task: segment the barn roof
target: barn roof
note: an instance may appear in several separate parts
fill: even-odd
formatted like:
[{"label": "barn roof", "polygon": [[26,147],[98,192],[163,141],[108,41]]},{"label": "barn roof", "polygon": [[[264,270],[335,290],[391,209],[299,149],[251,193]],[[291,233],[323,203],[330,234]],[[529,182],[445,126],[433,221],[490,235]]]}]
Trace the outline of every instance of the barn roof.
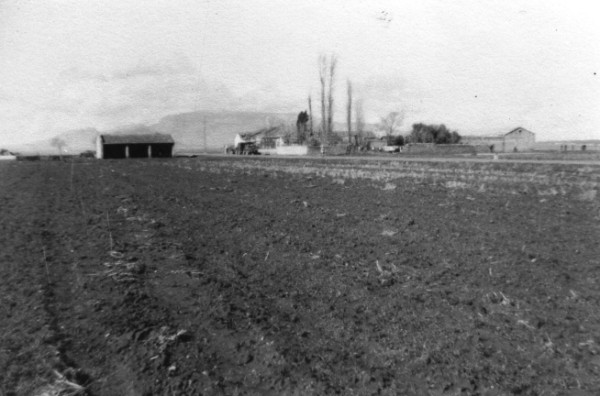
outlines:
[{"label": "barn roof", "polygon": [[504,135],[508,135],[514,132],[519,130],[533,134],[534,134],[534,133],[526,129],[521,127],[518,127],[514,129],[509,132],[504,134]]},{"label": "barn roof", "polygon": [[104,144],[155,144],[159,143],[166,144],[174,144],[174,141],[171,135],[167,134],[161,134],[155,133],[157,134],[126,135],[101,135],[101,139]]},{"label": "barn roof", "polygon": [[519,130],[533,134],[535,134],[534,133],[522,127],[518,127],[508,132],[502,132],[494,134],[486,135],[467,135],[461,136],[465,140],[490,140],[501,139],[510,134]]},{"label": "barn roof", "polygon": [[500,133],[502,134],[490,135],[465,135],[461,136],[461,140],[466,140],[464,141],[473,140],[498,140],[503,138],[506,134],[507,133]]},{"label": "barn roof", "polygon": [[273,127],[269,127],[250,132],[246,132],[240,133],[240,136],[245,139],[251,139],[256,137],[259,138],[277,138],[285,136],[287,132],[283,126],[277,126]]}]

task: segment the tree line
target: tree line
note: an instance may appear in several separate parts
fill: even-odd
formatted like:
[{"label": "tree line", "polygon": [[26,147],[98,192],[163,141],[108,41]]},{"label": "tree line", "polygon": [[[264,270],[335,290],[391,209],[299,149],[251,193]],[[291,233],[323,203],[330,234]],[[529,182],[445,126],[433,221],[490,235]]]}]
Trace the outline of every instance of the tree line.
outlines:
[{"label": "tree line", "polygon": [[448,144],[456,144],[460,142],[461,138],[457,131],[450,131],[444,124],[438,125],[428,125],[421,123],[413,124],[411,133],[408,135],[406,140],[410,143],[425,143]]},{"label": "tree line", "polygon": [[[318,70],[320,91],[321,119],[319,130],[315,133],[313,122],[312,95],[308,95],[308,111],[301,111],[298,115],[296,124],[297,134],[297,140],[299,144],[310,143],[314,145],[325,144],[338,140],[333,134],[334,102],[334,93],[338,59],[334,53],[330,55],[320,55],[318,59]],[[378,126],[379,130],[383,131],[388,145],[402,145],[411,143],[458,144],[462,138],[457,131],[451,131],[444,124],[436,125],[430,125],[422,123],[413,124],[411,132],[405,136],[398,133],[406,114],[402,111],[395,111],[380,119]],[[354,98],[352,82],[348,79],[346,83],[346,118],[348,141],[350,145],[359,146],[365,143],[365,124],[362,100]],[[353,117],[355,129],[353,131]]]}]

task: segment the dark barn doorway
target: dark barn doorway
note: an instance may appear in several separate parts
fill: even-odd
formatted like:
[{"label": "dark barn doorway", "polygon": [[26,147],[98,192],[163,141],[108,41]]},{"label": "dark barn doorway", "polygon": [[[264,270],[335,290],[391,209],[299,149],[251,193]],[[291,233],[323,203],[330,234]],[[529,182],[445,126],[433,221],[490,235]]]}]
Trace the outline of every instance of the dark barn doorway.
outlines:
[{"label": "dark barn doorway", "polygon": [[113,159],[126,158],[125,147],[125,145],[104,145],[104,153],[103,158],[109,159]]},{"label": "dark barn doorway", "polygon": [[167,158],[172,157],[172,151],[173,145],[165,144],[152,144],[151,147],[152,153],[152,157],[161,158]]},{"label": "dark barn doorway", "polygon": [[169,158],[173,156],[174,139],[169,135],[161,134],[150,134],[148,135],[100,135],[97,147],[97,158],[113,159],[124,158]]},{"label": "dark barn doorway", "polygon": [[129,145],[129,158],[148,158],[149,154],[148,149],[149,145],[145,144],[131,144],[133,145]]}]

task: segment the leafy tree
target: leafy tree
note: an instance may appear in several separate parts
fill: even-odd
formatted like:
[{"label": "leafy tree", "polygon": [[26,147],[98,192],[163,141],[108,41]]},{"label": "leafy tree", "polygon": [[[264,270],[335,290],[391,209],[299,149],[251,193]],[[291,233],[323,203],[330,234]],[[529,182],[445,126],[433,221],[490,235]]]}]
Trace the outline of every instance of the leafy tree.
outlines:
[{"label": "leafy tree", "polygon": [[461,136],[457,133],[459,132],[454,131],[450,133],[452,134],[451,135],[450,144],[456,144],[460,143],[461,139]]},{"label": "leafy tree", "polygon": [[412,143],[424,143],[447,144],[455,144],[460,142],[461,136],[455,131],[450,132],[444,124],[438,125],[428,125],[421,123],[417,124],[413,124],[413,127],[408,139]]},{"label": "leafy tree", "polygon": [[404,146],[405,142],[404,136],[400,135],[389,135],[387,141],[387,145],[392,146]]},{"label": "leafy tree", "polygon": [[313,138],[313,118],[312,103],[312,99],[310,94],[308,97],[309,119],[310,123],[309,130],[309,134],[310,138]]},{"label": "leafy tree", "polygon": [[296,124],[297,132],[297,139],[300,144],[304,143],[306,139],[307,131],[307,124],[309,120],[309,116],[307,111],[301,111],[298,115]]},{"label": "leafy tree", "polygon": [[443,123],[438,128],[435,134],[435,143],[440,144],[449,144],[450,142],[451,134]]}]

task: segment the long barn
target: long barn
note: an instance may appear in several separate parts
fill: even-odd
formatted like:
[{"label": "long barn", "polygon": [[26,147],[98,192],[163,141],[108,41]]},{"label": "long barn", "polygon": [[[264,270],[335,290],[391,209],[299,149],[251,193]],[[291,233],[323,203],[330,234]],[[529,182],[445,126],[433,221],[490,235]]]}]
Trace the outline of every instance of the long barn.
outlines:
[{"label": "long barn", "polygon": [[461,136],[461,143],[469,144],[474,146],[485,147],[491,151],[496,152],[504,152],[525,151],[533,149],[535,145],[535,134],[527,129],[519,127],[508,132],[490,136]]},{"label": "long barn", "polygon": [[101,159],[136,158],[167,158],[173,156],[173,151],[174,141],[170,134],[158,134],[135,135],[99,135],[96,144],[96,158]]}]

